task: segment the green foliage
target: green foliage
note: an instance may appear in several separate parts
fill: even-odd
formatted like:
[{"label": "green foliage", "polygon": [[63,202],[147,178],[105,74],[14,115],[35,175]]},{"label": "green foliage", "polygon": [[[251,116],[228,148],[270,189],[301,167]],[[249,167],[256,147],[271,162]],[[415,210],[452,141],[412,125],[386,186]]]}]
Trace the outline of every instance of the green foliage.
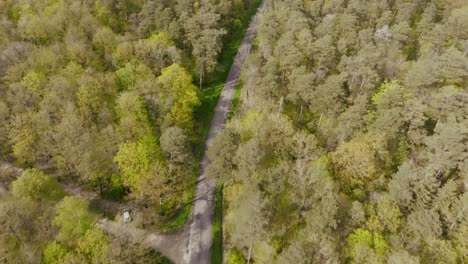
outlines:
[{"label": "green foliage", "polygon": [[36,169],[26,169],[23,173],[19,178],[12,183],[12,189],[11,191],[13,195],[19,198],[25,199],[29,199],[33,201],[39,201],[43,199],[48,200],[60,200],[65,194],[61,187],[55,178],[44,173]]},{"label": "green foliage", "polygon": [[371,233],[367,230],[363,229],[356,229],[352,234],[348,236],[347,241],[349,244],[354,245],[364,245],[370,247],[373,245],[373,237]]},{"label": "green foliage", "polygon": [[369,262],[373,259],[379,263],[383,263],[383,260],[386,255],[388,251],[389,246],[387,242],[383,236],[379,233],[372,233],[365,229],[358,228],[360,229],[353,230],[355,231],[345,239],[349,246],[350,254],[353,263],[361,263],[364,261]]},{"label": "green foliage", "polygon": [[115,72],[117,79],[118,86],[120,91],[123,91],[134,88],[137,84],[137,83],[153,77],[151,71],[144,64],[136,62],[129,62]]},{"label": "green foliage", "polygon": [[[390,5],[386,1],[373,0],[366,4],[360,1],[265,1],[265,9],[259,22],[257,38],[247,62],[242,68],[242,89],[239,110],[208,151],[211,163],[206,170],[206,174],[225,184],[225,221],[226,243],[231,248],[241,248],[244,254],[250,254],[252,262],[305,263],[341,262],[360,263],[439,263],[443,257],[450,264],[462,258],[456,249],[460,242],[455,237],[462,220],[460,205],[466,195],[462,189],[467,168],[460,162],[465,155],[460,151],[465,142],[458,141],[467,133],[460,125],[466,122],[466,97],[459,94],[466,85],[466,64],[461,64],[467,49],[462,39],[466,34],[466,19],[460,15],[466,8],[464,1],[395,1]],[[239,218],[243,215],[269,224],[250,225],[255,231],[247,232],[249,222]],[[321,156],[329,157],[328,166],[319,166],[315,162]],[[271,237],[284,238],[290,236],[279,247]],[[348,250],[342,250],[342,241],[347,239],[348,243]],[[259,212],[250,209],[258,204]],[[287,214],[285,207],[296,215]],[[278,250],[271,254],[271,246]],[[245,205],[247,196],[251,205]]]},{"label": "green foliage", "polygon": [[33,71],[29,71],[23,78],[20,83],[27,90],[32,94],[36,96],[39,96],[43,94],[43,91],[44,87],[43,87],[47,81],[47,79],[45,75],[39,72]]},{"label": "green foliage", "polygon": [[374,153],[369,144],[362,142],[355,142],[351,141],[340,145],[336,151],[332,155],[332,162],[338,179],[341,183],[343,189],[348,190],[354,187],[363,187],[377,175],[378,171],[377,163],[375,159]]},{"label": "green foliage", "polygon": [[[216,189],[215,200],[215,207],[213,225],[213,238],[211,258],[211,263],[223,263],[223,249],[224,247],[223,240],[223,188],[222,186]],[[238,263],[237,261],[233,263]],[[228,263],[230,263],[229,261],[228,259]]]},{"label": "green foliage", "polygon": [[[255,263],[337,263],[345,261],[360,263],[466,263],[465,184],[468,169],[466,165],[467,45],[467,6],[464,0],[410,1],[332,1],[268,0],[260,17],[257,36],[246,64],[242,66],[242,90],[236,114],[208,151],[211,164],[206,170],[207,175],[225,183],[226,246],[243,249],[238,261],[244,263],[247,253]],[[130,190],[129,198],[150,204],[144,219],[166,218],[168,230],[180,227],[189,216],[196,168],[191,157],[191,146],[199,159],[205,148],[203,144],[222,88],[251,16],[262,0],[183,1],[74,1],[54,0],[50,1],[0,1],[0,142],[2,159],[23,167],[42,168],[65,184],[78,182],[100,189],[104,196],[119,200]],[[88,224],[84,227],[75,224],[80,216],[89,224],[91,217],[82,204],[59,202],[56,207],[60,230],[54,244],[53,205],[64,195],[55,178],[28,168],[0,197],[0,261],[33,263],[42,258],[51,263],[124,262],[130,260],[143,263],[165,261],[160,255],[141,250],[127,242],[100,235]],[[192,75],[198,75],[207,88],[197,91]],[[343,250],[342,246],[348,236],[356,243]],[[109,254],[99,256],[88,244]],[[13,179],[0,176],[7,186]],[[369,246],[364,230],[371,236]],[[329,162],[317,157],[331,157]]]},{"label": "green foliage", "polygon": [[67,244],[71,244],[75,242],[75,240],[85,234],[87,230],[91,228],[94,222],[94,218],[89,214],[88,209],[88,205],[86,201],[81,199],[69,196],[65,196],[55,207],[56,212],[56,216],[53,221],[54,225],[59,226],[60,230],[57,236],[58,240]]},{"label": "green foliage", "polygon": [[184,128],[189,129],[193,128],[193,114],[194,110],[200,103],[197,93],[197,88],[192,83],[192,78],[188,72],[184,68],[177,64],[174,64],[162,70],[162,74],[158,78],[159,83],[161,84],[161,96],[166,102],[165,104],[167,108],[164,122],[169,125],[172,124]]},{"label": "green foliage", "polygon": [[[195,123],[195,112],[201,103],[192,76],[195,64],[197,73],[215,71],[215,75],[222,83],[231,65],[224,65],[225,71],[222,78],[216,68],[218,55],[225,43],[229,44],[229,54],[223,52],[224,63],[233,59],[230,54],[236,51],[249,19],[244,19],[246,9],[250,15],[255,9],[251,1],[208,1],[195,5],[188,0],[175,4],[170,1],[73,1],[55,0],[23,3],[10,1],[0,3],[0,20],[4,21],[0,27],[0,138],[2,160],[7,160],[19,166],[41,168],[60,179],[61,184],[84,184],[83,189],[96,192],[97,188],[103,197],[121,200],[125,193],[130,193],[127,199],[139,199],[157,210],[148,210],[145,219],[175,220],[174,228],[180,227],[190,214],[190,203],[194,176],[191,171],[198,171],[191,157],[193,138],[204,138],[201,126]],[[63,195],[51,190],[57,186],[56,178],[39,176],[31,177],[24,175],[14,183],[14,197],[5,192],[19,208],[21,203],[36,203],[40,211],[33,211],[26,217],[5,234],[10,244],[2,248],[8,249],[7,263],[11,260],[10,256],[18,255],[17,262],[33,262],[38,260],[45,247],[53,241],[56,230],[51,226],[54,221],[61,231],[55,239],[71,250],[65,255],[57,253],[61,263],[88,262],[111,262],[91,259],[88,253],[76,251],[77,241],[84,237],[89,222],[82,204],[69,202],[67,197],[56,205],[57,213],[56,222],[50,215],[51,209]],[[72,228],[67,219],[68,207],[75,207],[86,224]],[[234,37],[222,41],[222,37],[231,26],[237,30]],[[209,120],[212,109],[205,108],[206,112],[198,115]],[[36,226],[29,222],[29,217],[39,219]],[[230,25],[235,19],[242,27]],[[208,108],[214,108],[214,95]],[[20,240],[14,238],[13,231],[17,233]],[[58,252],[57,245],[49,250]],[[129,154],[130,161],[124,158],[124,154]],[[111,260],[121,260],[116,255]],[[102,203],[98,198],[93,204]]]},{"label": "green foliage", "polygon": [[146,136],[152,134],[152,129],[149,123],[147,110],[146,110],[144,102],[141,97],[134,93],[130,92],[125,92],[120,95],[117,101],[117,107],[116,111],[120,119],[119,124],[120,133],[124,140],[122,141],[129,140],[136,141],[140,140]]},{"label": "green foliage", "polygon": [[160,138],[160,142],[162,150],[166,153],[166,158],[172,162],[177,163],[187,163],[191,161],[190,143],[185,131],[178,127],[170,127],[164,131]]},{"label": "green foliage", "polygon": [[231,250],[233,251],[230,251],[227,261],[228,264],[246,264],[247,262],[247,261],[245,257],[240,251],[236,250]]},{"label": "green foliage", "polygon": [[389,246],[385,239],[381,234],[377,233],[373,235],[373,246],[377,254],[383,256],[388,252]]},{"label": "green foliage", "polygon": [[88,260],[92,263],[104,263],[108,261],[109,242],[105,233],[101,229],[97,228],[94,228],[87,230],[83,237],[80,238],[77,242],[77,251],[82,255],[86,256]]},{"label": "green foliage", "polygon": [[63,260],[68,251],[68,249],[62,245],[56,242],[51,242],[53,243],[48,244],[46,248],[44,249],[42,263],[47,264],[58,264],[62,263]]},{"label": "green foliage", "polygon": [[360,201],[364,201],[366,197],[365,193],[362,189],[356,188],[351,191],[351,197],[356,200]]},{"label": "green foliage", "polygon": [[119,151],[116,155],[114,160],[117,163],[122,174],[122,183],[126,186],[133,188],[137,186],[138,179],[148,172],[152,161],[150,146],[145,145],[144,142],[126,142],[119,147]]}]

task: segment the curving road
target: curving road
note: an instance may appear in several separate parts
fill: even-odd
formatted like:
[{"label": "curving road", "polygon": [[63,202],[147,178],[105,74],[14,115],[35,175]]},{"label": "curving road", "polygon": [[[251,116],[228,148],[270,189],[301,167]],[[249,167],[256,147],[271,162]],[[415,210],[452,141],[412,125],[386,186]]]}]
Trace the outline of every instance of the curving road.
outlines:
[{"label": "curving road", "polygon": [[[215,185],[214,181],[205,177],[204,170],[210,162],[205,152],[202,160],[201,169],[201,175],[198,179],[195,196],[195,203],[192,212],[192,219],[190,226],[187,251],[184,258],[186,263],[192,263],[201,264],[210,263],[211,255],[212,233],[214,210],[214,204]],[[217,134],[224,128],[227,120],[227,116],[230,109],[235,89],[240,77],[241,68],[251,48],[252,42],[255,37],[259,13],[263,12],[263,4],[256,13],[251,22],[232,65],[225,84],[218,101],[205,144],[205,150],[209,148]]]},{"label": "curving road", "polygon": [[[102,219],[97,224],[106,231],[116,236],[128,239],[129,238],[144,245],[155,249],[171,259],[174,263],[179,264],[185,263],[192,264],[206,264],[210,263],[211,257],[212,233],[214,210],[214,201],[215,185],[214,181],[205,177],[204,170],[210,162],[205,152],[201,165],[201,175],[197,182],[193,209],[190,220],[184,228],[175,234],[165,235],[150,233],[144,230],[137,228],[131,223],[124,223]],[[251,48],[251,45],[255,35],[258,22],[258,14],[263,11],[263,6],[261,6],[252,20],[236,56],[217,104],[212,122],[205,143],[205,150],[211,146],[212,142],[216,136],[225,126],[233,97],[235,88],[239,80],[241,68]]]}]

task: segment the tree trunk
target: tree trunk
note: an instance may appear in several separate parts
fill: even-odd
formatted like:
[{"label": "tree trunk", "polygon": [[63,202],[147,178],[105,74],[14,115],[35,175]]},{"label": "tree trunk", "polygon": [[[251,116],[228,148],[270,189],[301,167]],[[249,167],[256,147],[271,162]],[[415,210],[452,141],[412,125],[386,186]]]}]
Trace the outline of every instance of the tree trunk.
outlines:
[{"label": "tree trunk", "polygon": [[323,115],[324,114],[321,114],[319,122],[317,126],[317,132],[319,129],[322,121]]},{"label": "tree trunk", "polygon": [[8,226],[8,227],[10,231],[15,237],[21,245],[24,245],[23,242],[17,234],[11,227],[12,226]]},{"label": "tree trunk", "polygon": [[[251,234],[251,236],[249,246],[248,256],[247,260],[248,262],[246,263],[250,264],[252,249],[253,239],[253,235]],[[252,226],[253,226],[251,223],[251,232],[252,234],[252,228],[253,230]]]},{"label": "tree trunk", "polygon": [[366,77],[361,77],[363,78],[361,84],[359,88],[359,91],[361,91],[363,86],[364,86],[366,79]]},{"label": "tree trunk", "polygon": [[279,113],[282,113],[283,112],[283,108],[285,97],[286,96],[281,96],[279,104]]},{"label": "tree trunk", "polygon": [[199,89],[201,92],[202,88],[203,81],[204,75],[204,70],[202,69],[200,73],[200,78]]},{"label": "tree trunk", "polygon": [[101,196],[103,193],[103,183],[101,178],[99,178],[98,181],[100,193]]},{"label": "tree trunk", "polygon": [[302,124],[303,110],[303,104],[305,103],[301,102],[300,113],[298,123],[300,125]]}]

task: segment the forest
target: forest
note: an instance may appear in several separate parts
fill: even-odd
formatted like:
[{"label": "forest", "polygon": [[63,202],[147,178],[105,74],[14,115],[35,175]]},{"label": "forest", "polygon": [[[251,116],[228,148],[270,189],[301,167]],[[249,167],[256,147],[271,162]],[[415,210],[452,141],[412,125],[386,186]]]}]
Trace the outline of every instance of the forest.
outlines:
[{"label": "forest", "polygon": [[241,97],[235,113],[208,153],[212,162],[208,168],[209,175],[223,185],[223,229],[225,260],[230,264],[253,263],[428,263],[468,263],[468,196],[466,192],[468,171],[468,1],[457,0],[266,0],[254,47],[243,70]]},{"label": "forest", "polygon": [[98,226],[102,219],[119,220],[123,208],[132,208],[132,225],[145,230],[166,233],[177,232],[189,219],[205,140],[221,88],[252,14],[263,1],[253,46],[244,65],[227,124],[207,151],[210,162],[204,173],[217,184],[211,263],[246,264],[370,263],[407,264],[468,264],[468,4],[466,0],[45,0],[0,0],[0,263],[172,263],[166,256],[128,237],[111,234]]},{"label": "forest", "polygon": [[169,263],[160,254],[128,239],[111,235],[97,227],[96,222],[104,216],[113,220],[122,204],[137,209],[132,216],[134,224],[149,229],[175,229],[186,221],[198,168],[198,153],[206,133],[204,118],[208,116],[204,94],[219,72],[218,58],[228,39],[243,27],[246,12],[257,6],[259,1],[249,0],[78,0],[0,0],[0,263]]}]

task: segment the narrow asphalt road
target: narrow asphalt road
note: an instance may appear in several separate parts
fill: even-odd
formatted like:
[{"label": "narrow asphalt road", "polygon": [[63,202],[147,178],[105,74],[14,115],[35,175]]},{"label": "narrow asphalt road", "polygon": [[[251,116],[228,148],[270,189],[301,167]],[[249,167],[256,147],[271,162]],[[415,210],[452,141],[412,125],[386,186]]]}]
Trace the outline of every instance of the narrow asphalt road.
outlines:
[{"label": "narrow asphalt road", "polygon": [[206,154],[206,150],[210,147],[214,139],[221,130],[225,127],[229,110],[230,109],[235,89],[240,77],[241,68],[251,48],[252,42],[255,37],[259,13],[263,11],[263,6],[261,6],[252,20],[232,65],[225,84],[218,101],[205,144],[205,153],[202,160],[201,169],[201,175],[198,179],[195,196],[195,203],[192,212],[192,220],[190,224],[188,243],[187,251],[185,255],[185,263],[196,264],[206,264],[210,263],[211,255],[212,233],[214,210],[214,203],[215,185],[214,180],[205,177],[204,170],[210,162]]},{"label": "narrow asphalt road", "polygon": [[[191,216],[187,224],[179,232],[168,235],[153,233],[138,228],[132,223],[124,223],[121,221],[112,221],[103,219],[96,224],[109,233],[119,237],[130,239],[160,252],[177,264],[209,264],[211,259],[212,231],[214,211],[214,201],[215,185],[214,181],[205,177],[204,170],[210,162],[205,152],[202,160],[201,169],[201,174],[197,182],[194,204]],[[213,140],[216,136],[225,126],[233,97],[235,88],[239,80],[241,68],[251,48],[251,45],[255,35],[258,22],[258,15],[264,8],[260,7],[250,24],[236,56],[219,99],[207,138],[205,144],[205,150],[211,146]]]}]

